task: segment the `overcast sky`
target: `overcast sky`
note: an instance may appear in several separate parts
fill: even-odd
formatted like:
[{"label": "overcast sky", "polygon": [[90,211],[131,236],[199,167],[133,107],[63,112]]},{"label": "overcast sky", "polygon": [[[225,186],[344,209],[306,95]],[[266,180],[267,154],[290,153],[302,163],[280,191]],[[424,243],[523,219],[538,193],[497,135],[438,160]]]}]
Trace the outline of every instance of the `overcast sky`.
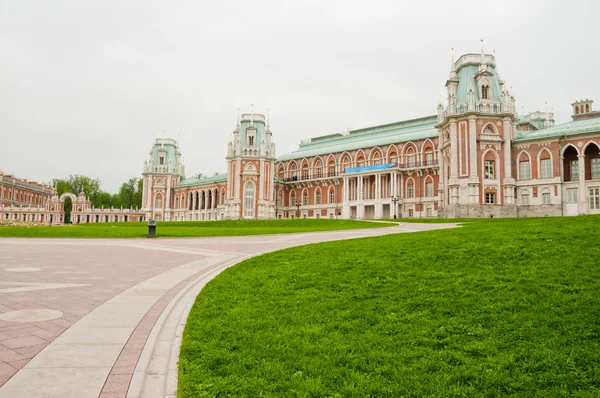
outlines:
[{"label": "overcast sky", "polygon": [[72,0],[0,0],[0,170],[42,183],[74,173],[100,179],[103,189],[113,193],[131,176],[140,176],[154,137],[169,136],[179,140],[187,174],[225,172],[227,141],[235,127],[237,109],[265,113],[271,108],[271,124],[279,155],[294,150],[301,139],[435,114],[450,68],[450,50],[453,46],[457,55],[479,51],[482,37],[486,52],[496,51],[497,70],[513,90],[519,110],[544,110],[544,102],[555,108],[557,123],[570,121],[571,102],[583,98],[595,99],[600,110],[599,48],[600,28],[600,2],[596,1],[372,1],[228,1]]}]

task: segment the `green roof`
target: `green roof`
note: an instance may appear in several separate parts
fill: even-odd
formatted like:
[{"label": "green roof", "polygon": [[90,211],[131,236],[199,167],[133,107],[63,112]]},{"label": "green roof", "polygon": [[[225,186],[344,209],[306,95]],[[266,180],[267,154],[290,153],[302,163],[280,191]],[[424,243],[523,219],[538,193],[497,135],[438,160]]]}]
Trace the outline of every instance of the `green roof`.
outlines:
[{"label": "green roof", "polygon": [[590,133],[596,133],[600,132],[600,117],[598,118],[593,118],[574,121],[569,122],[545,129],[533,131],[521,131],[513,141],[521,141],[555,137],[566,136]]},{"label": "green roof", "polygon": [[[460,68],[457,73],[459,82],[456,94],[456,103],[459,104],[468,102],[468,93],[471,88],[473,89],[474,97],[475,102],[479,101],[479,92],[477,82],[475,78],[476,75],[479,71],[479,65],[467,65]],[[501,98],[500,96],[501,92],[495,69],[492,65],[487,65],[487,71],[491,73],[492,87],[491,93],[493,98],[490,99],[495,102],[501,102]]]},{"label": "green roof", "polygon": [[214,176],[202,179],[193,178],[187,179],[182,180],[175,188],[187,187],[192,186],[199,186],[212,185],[218,183],[227,181],[228,173],[224,173]]},{"label": "green roof", "polygon": [[437,115],[420,118],[350,131],[348,134],[335,134],[314,138],[306,142],[301,143],[298,149],[288,154],[284,154],[277,159],[278,162],[334,153],[397,143],[437,137],[439,133],[435,127],[437,123]]}]

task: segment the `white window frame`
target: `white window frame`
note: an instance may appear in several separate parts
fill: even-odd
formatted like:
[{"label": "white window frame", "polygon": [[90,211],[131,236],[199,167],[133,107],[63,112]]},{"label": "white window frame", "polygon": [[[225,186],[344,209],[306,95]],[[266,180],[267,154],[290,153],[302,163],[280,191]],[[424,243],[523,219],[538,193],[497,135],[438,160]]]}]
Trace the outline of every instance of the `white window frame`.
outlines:
[{"label": "white window frame", "polygon": [[600,210],[600,187],[589,187],[589,201],[590,209],[593,210]]},{"label": "white window frame", "polygon": [[569,188],[565,191],[567,191],[567,203],[577,203],[578,199],[578,189],[576,188]]},{"label": "white window frame", "polygon": [[495,178],[495,161],[493,160],[485,160],[484,163],[485,179],[489,179],[494,180]]},{"label": "white window frame", "polygon": [[414,198],[415,196],[415,185],[414,183],[410,183],[408,184],[407,185],[407,198]]},{"label": "white window frame", "polygon": [[520,161],[519,164],[519,179],[522,180],[527,180],[531,179],[530,161],[528,160],[524,160],[526,161]]},{"label": "white window frame", "polygon": [[254,200],[256,191],[254,182],[248,180],[244,186],[244,217],[254,217]]},{"label": "white window frame", "polygon": [[551,178],[553,177],[552,166],[552,160],[549,158],[545,159],[540,159],[540,178]]},{"label": "white window frame", "polygon": [[542,204],[551,204],[551,195],[550,191],[546,189],[547,190],[542,191]]}]

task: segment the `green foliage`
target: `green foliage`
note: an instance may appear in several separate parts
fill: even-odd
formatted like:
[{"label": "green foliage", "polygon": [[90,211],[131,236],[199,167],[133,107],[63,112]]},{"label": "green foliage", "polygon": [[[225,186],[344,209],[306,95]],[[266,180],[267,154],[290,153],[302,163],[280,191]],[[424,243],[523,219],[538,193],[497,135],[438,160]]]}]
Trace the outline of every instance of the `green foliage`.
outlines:
[{"label": "green foliage", "polygon": [[207,285],[199,295],[186,323],[179,364],[179,397],[395,397],[600,396],[600,284],[598,216],[553,218],[474,220],[460,228],[308,245],[254,257],[223,272]]},{"label": "green foliage", "polygon": [[[82,189],[94,208],[108,208],[112,207],[119,208],[141,208],[142,202],[143,180],[136,177],[132,177],[126,182],[122,184],[117,194],[111,194],[102,190],[99,179],[93,179],[89,177],[76,175],[71,175],[65,179],[52,179],[52,185],[56,187],[59,196],[68,191],[78,196]],[[72,204],[66,201],[65,210],[66,213],[70,213]]]},{"label": "green foliage", "polygon": [[[217,221],[160,222],[157,226],[157,237],[234,236],[273,234],[367,228],[376,228],[390,226],[390,224],[343,220],[315,219],[297,219],[293,220],[263,220]],[[0,226],[0,237],[45,237],[68,238],[138,238],[147,236],[147,226],[145,222],[123,222],[119,223],[106,223],[57,226],[39,226],[35,227],[15,226]]]}]

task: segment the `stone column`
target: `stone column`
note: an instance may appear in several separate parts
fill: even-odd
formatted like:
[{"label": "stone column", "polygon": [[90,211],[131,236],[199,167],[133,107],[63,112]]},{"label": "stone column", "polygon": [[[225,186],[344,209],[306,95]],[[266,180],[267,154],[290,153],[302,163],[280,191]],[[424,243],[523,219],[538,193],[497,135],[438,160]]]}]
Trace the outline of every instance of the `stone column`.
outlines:
[{"label": "stone column", "polygon": [[457,124],[454,120],[450,122],[451,150],[450,148],[451,156],[451,176],[450,176],[452,180],[456,180],[458,177],[458,149],[457,128]]},{"label": "stone column", "polygon": [[512,178],[512,169],[511,146],[511,135],[512,125],[510,119],[506,118],[504,121],[504,166],[504,170],[505,178],[510,179]]},{"label": "stone column", "polygon": [[239,200],[240,198],[240,183],[241,163],[241,159],[237,159],[236,161],[235,172],[235,182],[233,187],[234,191],[234,199]]},{"label": "stone column", "polygon": [[260,172],[259,179],[259,193],[257,196],[257,201],[262,200],[264,199],[265,183],[265,166],[264,159],[260,158],[260,164],[259,168]]},{"label": "stone column", "polygon": [[578,192],[579,214],[588,214],[588,209],[586,201],[585,182],[585,155],[581,154],[582,155],[578,155],[579,179],[578,188],[579,186]]}]

